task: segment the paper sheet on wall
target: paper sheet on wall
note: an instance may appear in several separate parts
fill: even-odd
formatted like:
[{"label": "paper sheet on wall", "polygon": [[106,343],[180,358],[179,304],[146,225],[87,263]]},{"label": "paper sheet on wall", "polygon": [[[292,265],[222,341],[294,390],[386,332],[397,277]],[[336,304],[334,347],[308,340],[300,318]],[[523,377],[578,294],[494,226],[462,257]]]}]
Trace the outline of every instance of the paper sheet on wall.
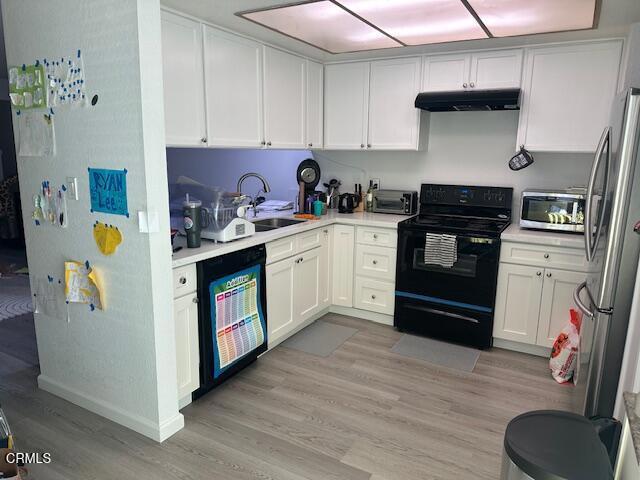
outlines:
[{"label": "paper sheet on wall", "polygon": [[17,116],[18,122],[19,150],[19,156],[55,156],[55,136],[53,115],[35,111],[23,111]]},{"label": "paper sheet on wall", "polygon": [[102,295],[97,277],[93,269],[86,263],[82,263],[75,261],[67,261],[65,264],[65,289],[66,301],[69,303],[79,303],[88,304],[93,308],[103,309]]}]

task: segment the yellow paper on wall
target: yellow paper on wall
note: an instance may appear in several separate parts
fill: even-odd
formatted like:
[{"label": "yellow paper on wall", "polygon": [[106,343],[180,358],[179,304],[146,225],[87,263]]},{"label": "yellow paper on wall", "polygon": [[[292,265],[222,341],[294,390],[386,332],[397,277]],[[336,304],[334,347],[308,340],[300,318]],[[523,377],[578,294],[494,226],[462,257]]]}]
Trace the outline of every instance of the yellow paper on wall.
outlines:
[{"label": "yellow paper on wall", "polygon": [[121,232],[116,227],[96,221],[93,230],[93,235],[96,243],[101,253],[105,255],[110,255],[114,253],[121,242],[123,238]]},{"label": "yellow paper on wall", "polygon": [[88,261],[84,263],[73,261],[67,261],[65,264],[65,289],[66,301],[69,303],[77,303],[90,304],[92,311],[94,308],[103,309],[102,295],[97,276],[95,272],[90,266]]}]

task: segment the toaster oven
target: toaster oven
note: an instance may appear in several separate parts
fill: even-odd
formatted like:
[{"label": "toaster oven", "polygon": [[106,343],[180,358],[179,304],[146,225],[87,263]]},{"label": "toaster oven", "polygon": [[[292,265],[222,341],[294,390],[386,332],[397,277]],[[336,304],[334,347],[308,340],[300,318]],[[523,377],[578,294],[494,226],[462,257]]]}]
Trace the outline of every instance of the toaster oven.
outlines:
[{"label": "toaster oven", "polygon": [[[564,190],[553,190],[527,189],[522,194],[520,218],[520,226],[525,228],[580,233],[585,232],[584,224],[586,197],[586,192],[584,188],[573,188]],[[595,197],[594,202],[598,201],[599,197]]]},{"label": "toaster oven", "polygon": [[417,213],[418,197],[417,191],[391,190],[375,189],[373,195],[373,212],[378,213],[384,213],[404,215],[412,215]]}]

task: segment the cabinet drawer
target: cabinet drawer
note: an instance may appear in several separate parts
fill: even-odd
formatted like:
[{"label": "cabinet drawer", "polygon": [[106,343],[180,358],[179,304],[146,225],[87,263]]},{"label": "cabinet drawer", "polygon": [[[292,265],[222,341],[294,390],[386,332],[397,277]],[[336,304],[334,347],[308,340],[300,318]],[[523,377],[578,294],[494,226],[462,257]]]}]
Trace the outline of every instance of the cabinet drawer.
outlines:
[{"label": "cabinet drawer", "polygon": [[588,271],[588,264],[584,251],[580,249],[553,247],[547,247],[542,245],[538,245],[510,242],[504,242],[501,247],[501,262],[514,263],[546,267],[562,268],[580,271]]},{"label": "cabinet drawer", "polygon": [[173,269],[173,295],[175,298],[197,291],[197,281],[196,264],[191,264],[185,266]]},{"label": "cabinet drawer", "polygon": [[384,314],[393,315],[394,311],[395,297],[395,285],[393,282],[381,281],[363,277],[356,276],[355,280],[354,307],[360,309],[367,310]]},{"label": "cabinet drawer", "polygon": [[397,231],[392,229],[364,227],[357,227],[356,232],[356,242],[361,244],[372,245],[396,248],[397,244]]},{"label": "cabinet drawer", "polygon": [[267,255],[267,259],[266,263],[268,264],[293,256],[296,252],[296,235],[270,242],[266,244]]},{"label": "cabinet drawer", "polygon": [[376,279],[393,281],[395,280],[396,260],[396,249],[386,247],[382,247],[367,245],[356,245],[356,274],[376,278]]},{"label": "cabinet drawer", "polygon": [[327,229],[316,229],[296,235],[296,253],[300,253],[311,249],[316,247],[320,245],[322,241],[323,230]]}]

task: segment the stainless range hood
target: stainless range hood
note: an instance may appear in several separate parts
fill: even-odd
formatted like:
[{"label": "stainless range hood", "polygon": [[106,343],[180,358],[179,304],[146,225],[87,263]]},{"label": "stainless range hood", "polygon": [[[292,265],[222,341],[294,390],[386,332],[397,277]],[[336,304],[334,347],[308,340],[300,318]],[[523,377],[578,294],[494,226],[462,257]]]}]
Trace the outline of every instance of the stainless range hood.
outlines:
[{"label": "stainless range hood", "polygon": [[415,107],[432,112],[455,111],[480,111],[503,110],[519,110],[520,106],[520,89],[515,88],[513,89],[486,90],[445,91],[443,92],[425,92],[418,94],[415,100]]}]

